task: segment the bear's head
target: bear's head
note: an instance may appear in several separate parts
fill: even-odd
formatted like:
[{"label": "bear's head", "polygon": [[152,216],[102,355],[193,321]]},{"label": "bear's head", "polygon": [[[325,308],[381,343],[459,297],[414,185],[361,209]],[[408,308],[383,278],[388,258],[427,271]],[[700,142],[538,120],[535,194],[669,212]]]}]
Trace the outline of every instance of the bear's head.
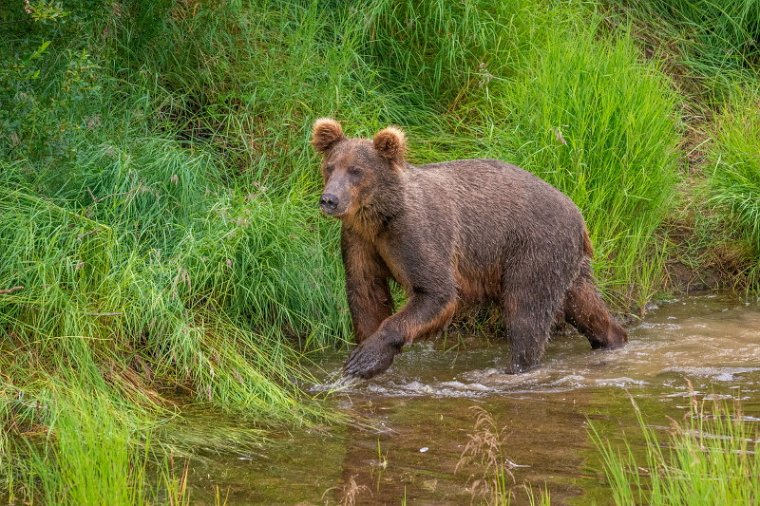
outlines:
[{"label": "bear's head", "polygon": [[394,200],[398,202],[399,181],[405,162],[406,143],[404,132],[394,127],[388,127],[378,132],[373,139],[352,139],[346,138],[339,123],[333,119],[321,118],[314,123],[312,135],[312,147],[323,156],[322,170],[324,189],[320,201],[320,207],[325,214],[350,223],[359,218],[367,219],[380,218],[393,212]]}]

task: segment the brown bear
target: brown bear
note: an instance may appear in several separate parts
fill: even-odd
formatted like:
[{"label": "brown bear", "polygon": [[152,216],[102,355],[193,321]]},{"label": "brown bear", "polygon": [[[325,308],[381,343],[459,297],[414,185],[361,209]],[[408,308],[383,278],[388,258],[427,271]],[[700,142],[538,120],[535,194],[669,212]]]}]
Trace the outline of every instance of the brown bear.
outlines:
[{"label": "brown bear", "polygon": [[[567,196],[535,176],[515,166],[492,159],[458,160],[415,167],[405,160],[406,144],[404,132],[391,126],[380,131],[371,139],[346,139],[339,122],[322,117],[313,125],[312,146],[323,156],[324,191],[319,202],[323,213],[342,221],[341,246],[348,301],[358,347],[354,349],[344,367],[346,376],[369,378],[386,370],[404,344],[443,329],[462,302],[498,301],[511,348],[511,374],[538,366],[556,314],[560,314],[588,338],[593,348],[617,348],[627,343],[627,332],[613,319],[595,287],[590,266],[592,247],[581,212]],[[392,277],[409,297],[403,308],[396,312],[388,283]]]}]

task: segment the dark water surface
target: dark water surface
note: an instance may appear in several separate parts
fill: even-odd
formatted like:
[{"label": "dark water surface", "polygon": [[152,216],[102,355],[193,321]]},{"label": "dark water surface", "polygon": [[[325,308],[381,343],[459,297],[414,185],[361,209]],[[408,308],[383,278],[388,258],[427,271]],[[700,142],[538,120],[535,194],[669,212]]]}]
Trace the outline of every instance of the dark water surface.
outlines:
[{"label": "dark water surface", "polygon": [[[760,423],[760,304],[731,297],[704,296],[663,304],[639,323],[629,327],[630,343],[626,348],[609,352],[592,351],[584,338],[575,334],[552,339],[540,370],[512,377],[501,372],[507,363],[508,344],[474,337],[454,342],[418,343],[398,357],[388,373],[328,397],[335,409],[363,418],[373,429],[352,426],[295,430],[252,454],[214,456],[191,464],[192,503],[213,503],[213,490],[218,486],[231,504],[338,504],[352,480],[359,488],[355,504],[471,504],[471,468],[454,471],[474,426],[473,405],[489,411],[507,434],[503,450],[515,467],[511,470],[518,485],[529,481],[535,490],[549,489],[553,504],[611,504],[598,456],[587,434],[589,420],[610,440],[620,442],[625,433],[636,451],[641,445],[631,398],[635,400],[650,424],[667,428],[670,416],[680,421],[689,410],[690,391],[695,391],[700,399],[740,398],[751,423]],[[325,357],[321,365],[327,371],[339,370],[343,356]],[[512,504],[526,504],[525,495],[518,491]]]}]

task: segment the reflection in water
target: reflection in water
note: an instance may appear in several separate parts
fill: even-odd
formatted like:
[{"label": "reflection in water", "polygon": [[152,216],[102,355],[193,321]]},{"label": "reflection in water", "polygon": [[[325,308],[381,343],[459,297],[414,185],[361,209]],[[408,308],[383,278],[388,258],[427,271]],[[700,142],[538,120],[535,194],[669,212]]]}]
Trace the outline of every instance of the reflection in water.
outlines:
[{"label": "reflection in water", "polygon": [[[473,338],[464,339],[452,349],[451,342],[419,343],[397,358],[391,370],[376,379],[351,385],[329,397],[335,408],[350,412],[375,427],[375,431],[350,427],[331,429],[329,433],[310,430],[297,431],[273,443],[265,456],[244,461],[228,456],[195,466],[191,482],[198,486],[192,497],[201,504],[215,485],[230,490],[230,504],[311,504],[336,503],[352,480],[362,488],[357,492],[356,504],[413,504],[469,504],[468,472],[453,473],[474,422],[469,407],[477,404],[491,413],[507,432],[506,454],[517,467],[512,470],[518,483],[529,481],[536,490],[548,486],[554,504],[609,504],[609,494],[602,481],[598,458],[586,434],[589,419],[610,439],[620,441],[624,433],[636,444],[637,425],[629,398],[633,398],[653,425],[669,426],[667,417],[680,418],[687,411],[690,389],[707,398],[741,398],[749,420],[760,420],[760,305],[710,296],[667,303],[630,330],[629,346],[609,352],[592,351],[582,336],[558,336],[549,345],[541,369],[517,376],[502,374],[507,362],[508,344]],[[321,366],[328,371],[340,370],[342,355],[325,358]],[[314,386],[315,391],[329,389],[327,374],[324,385]],[[518,496],[515,504],[521,504],[525,498]]]}]

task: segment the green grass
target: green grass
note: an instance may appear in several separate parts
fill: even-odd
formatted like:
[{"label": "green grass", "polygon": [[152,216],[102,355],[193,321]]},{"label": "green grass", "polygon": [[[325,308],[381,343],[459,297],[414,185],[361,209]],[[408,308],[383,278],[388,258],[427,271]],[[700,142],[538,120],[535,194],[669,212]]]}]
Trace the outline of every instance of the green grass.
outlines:
[{"label": "green grass", "polygon": [[[595,269],[605,296],[620,310],[642,305],[658,287],[666,244],[658,236],[659,227],[672,208],[678,175],[681,102],[658,60],[645,59],[630,29],[611,27],[601,3],[543,2],[532,0],[445,2],[441,1],[375,0],[350,4],[277,0],[269,2],[71,2],[22,1],[0,12],[0,245],[0,484],[12,495],[94,503],[112,488],[127,503],[154,502],[158,489],[182,490],[181,478],[145,484],[144,465],[161,466],[166,452],[183,449],[177,400],[249,420],[260,428],[285,423],[306,423],[330,416],[300,391],[297,384],[310,379],[303,365],[303,352],[342,345],[350,339],[336,224],[321,217],[315,204],[320,190],[318,160],[309,147],[310,124],[320,115],[340,118],[349,134],[367,136],[391,122],[408,130],[414,163],[488,155],[519,164],[567,192],[584,211],[597,251]],[[739,102],[716,129],[714,202],[729,211],[739,233],[755,241],[758,211],[719,199],[740,193],[734,179],[719,183],[717,176],[752,172],[751,128],[738,132],[731,117],[754,127],[745,102]],[[756,66],[757,48],[741,38],[758,31],[752,17],[758,3],[746,1],[730,22],[715,16],[683,54],[714,69],[723,68],[705,55],[729,49],[730,79],[748,80]],[[667,37],[700,18],[680,2],[677,10],[630,8],[659,20]],[[117,417],[104,443],[113,460],[90,453],[94,433],[80,441],[66,437],[78,431],[86,434],[108,417]],[[227,448],[261,435],[255,431],[231,438],[212,437],[214,447]],[[111,469],[101,479],[75,474],[78,466]],[[79,490],[63,491],[62,482],[82,483]],[[33,453],[18,452],[33,438]],[[705,1],[692,8],[713,9]]]},{"label": "green grass", "polygon": [[[635,0],[605,1],[607,19],[618,25],[631,26],[641,47],[648,53],[663,59],[663,66],[682,98],[680,113],[685,122],[680,149],[686,154],[685,180],[680,189],[681,201],[673,210],[660,234],[668,236],[668,243],[675,243],[668,256],[668,262],[685,266],[699,285],[715,288],[758,288],[757,254],[752,229],[757,226],[757,214],[751,212],[752,203],[739,204],[740,194],[749,202],[753,197],[746,178],[752,179],[751,169],[744,168],[744,176],[737,177],[742,168],[728,167],[720,159],[733,159],[729,152],[747,151],[734,140],[748,134],[728,133],[743,128],[729,126],[733,120],[741,122],[743,117],[751,118],[751,111],[757,108],[750,97],[755,96],[760,76],[760,3],[756,0],[740,0],[729,2],[710,0],[651,2]],[[666,285],[677,287],[681,280],[666,280]],[[744,206],[741,214],[735,206]]]},{"label": "green grass", "polygon": [[[100,403],[109,401],[96,398],[79,398],[63,397],[58,401],[65,406],[57,414],[50,428],[51,435],[54,439],[52,454],[35,455],[32,470],[40,479],[43,492],[43,501],[47,504],[71,504],[94,505],[107,503],[124,505],[144,503],[145,462],[138,460],[141,452],[131,445],[130,434],[112,416],[113,408]],[[55,462],[56,472],[50,473],[48,467],[51,460]]]},{"label": "green grass", "polygon": [[[367,3],[365,14],[368,24],[365,46],[382,79],[381,83],[402,96],[402,104],[409,107],[414,118],[414,111],[427,108],[442,112],[452,112],[461,102],[472,94],[478,94],[480,85],[490,75],[503,75],[509,72],[520,58],[519,51],[521,45],[529,44],[534,21],[529,10],[536,3],[523,0],[510,0],[496,3],[477,0],[464,2],[389,0],[373,0]],[[400,125],[408,125],[410,121],[406,118]]]},{"label": "green grass", "polygon": [[644,444],[643,454],[633,449],[628,442],[624,450],[612,446],[592,424],[590,435],[603,460],[604,472],[616,505],[640,504],[661,505],[719,505],[728,504],[745,505],[756,504],[760,498],[760,452],[755,451],[759,434],[755,424],[742,418],[740,405],[731,407],[715,402],[710,411],[692,397],[691,410],[682,422],[673,421],[669,432],[665,437],[647,423],[642,412],[634,405]]},{"label": "green grass", "polygon": [[757,80],[760,57],[760,2],[756,0],[675,0],[671,1],[613,0],[610,4],[624,7],[624,12],[638,23],[650,26],[646,29],[648,42],[676,59],[674,71],[680,78],[686,78],[692,81],[689,92],[694,93],[703,101],[720,103],[729,96],[736,82]]},{"label": "green grass", "polygon": [[[0,296],[0,423],[3,427],[1,481],[11,497],[20,490],[26,498],[44,497],[47,502],[94,502],[110,493],[128,503],[145,503],[144,477],[134,451],[147,444],[149,426],[162,426],[153,445],[158,455],[171,448],[192,452],[181,435],[192,431],[175,421],[174,397],[254,420],[259,427],[321,419],[328,415],[299,392],[295,384],[308,378],[299,365],[301,347],[313,349],[342,342],[348,336],[335,224],[321,219],[313,200],[318,192],[313,156],[308,145],[308,126],[316,115],[342,100],[335,87],[362,94],[361,84],[353,80],[345,86],[323,77],[343,80],[341,66],[357,63],[355,46],[347,45],[351,60],[325,35],[353,36],[316,5],[279,4],[268,7],[268,17],[241,16],[241,6],[218,7],[190,15],[180,6],[144,2],[124,6],[67,4],[65,13],[50,11],[34,22],[20,7],[0,13],[4,34],[3,59],[12,63],[0,72],[2,102],[0,160],[0,235],[5,252],[0,264],[0,287],[24,287]],[[114,455],[89,462],[90,446],[66,448],[73,461],[61,459],[63,436],[88,428],[57,424],[54,414],[60,404],[69,420],[123,417],[123,427],[103,435],[102,446]],[[40,458],[6,450],[38,433],[49,434],[36,451]],[[253,430],[228,440],[215,436],[203,445],[221,448],[244,444],[262,434]],[[75,475],[77,468],[111,468],[108,476]],[[88,401],[76,402],[49,393],[69,389]],[[71,479],[82,485],[74,498],[60,488]],[[383,103],[367,100],[364,114],[372,115]]]},{"label": "green grass", "polygon": [[760,105],[760,92],[738,92],[716,121],[715,141],[710,151],[710,158],[712,165],[708,180],[710,202],[717,207],[727,225],[743,238],[752,259],[747,276],[751,286],[760,283],[760,225],[760,152],[757,148],[760,144],[760,116],[757,112]]},{"label": "green grass", "polygon": [[[32,503],[39,499],[43,504],[70,505],[111,505],[189,504],[189,495],[186,488],[186,473],[175,468],[172,456],[156,459],[153,455],[148,417],[143,419],[127,406],[116,406],[106,390],[96,393],[72,389],[61,390],[49,390],[50,402],[46,404],[48,425],[44,432],[30,428],[30,436],[23,440],[14,440],[6,449],[7,455],[20,461],[8,474],[17,481],[6,483],[7,501],[12,504],[17,502]],[[141,419],[142,427],[131,425]],[[60,388],[60,383],[53,383],[50,388]],[[70,378],[76,384],[78,378]]]}]

